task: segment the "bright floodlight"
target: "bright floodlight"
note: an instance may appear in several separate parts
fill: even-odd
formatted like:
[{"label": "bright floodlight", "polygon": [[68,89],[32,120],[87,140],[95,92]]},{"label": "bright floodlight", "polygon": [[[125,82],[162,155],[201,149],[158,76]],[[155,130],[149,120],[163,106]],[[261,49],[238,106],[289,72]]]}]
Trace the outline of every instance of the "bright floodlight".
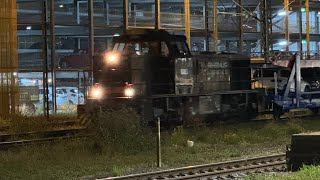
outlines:
[{"label": "bright floodlight", "polygon": [[286,11],[280,11],[276,14],[279,16],[285,16],[287,14]]},{"label": "bright floodlight", "polygon": [[282,41],[278,43],[279,45],[283,46],[288,44],[287,41]]}]

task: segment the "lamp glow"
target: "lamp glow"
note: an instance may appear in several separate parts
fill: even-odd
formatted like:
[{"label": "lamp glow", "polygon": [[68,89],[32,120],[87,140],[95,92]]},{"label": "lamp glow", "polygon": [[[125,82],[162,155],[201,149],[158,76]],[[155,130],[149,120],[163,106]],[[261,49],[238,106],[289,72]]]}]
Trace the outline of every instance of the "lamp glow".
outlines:
[{"label": "lamp glow", "polygon": [[126,87],[124,91],[124,95],[127,97],[133,97],[135,95],[135,91],[134,88],[130,87]]},{"label": "lamp glow", "polygon": [[111,53],[106,53],[105,56],[105,60],[107,64],[115,64],[119,63],[120,57],[118,53],[114,52],[109,52]]},{"label": "lamp glow", "polygon": [[283,46],[288,44],[287,41],[282,41],[278,43],[280,44],[279,45]]},{"label": "lamp glow", "polygon": [[287,14],[286,11],[280,11],[276,14],[279,16],[285,16]]},{"label": "lamp glow", "polygon": [[94,84],[90,92],[91,97],[94,99],[101,99],[103,95],[103,90],[97,82],[96,84]]},{"label": "lamp glow", "polygon": [[100,88],[94,88],[93,90],[92,88],[91,94],[94,99],[100,99],[102,96],[102,89]]}]

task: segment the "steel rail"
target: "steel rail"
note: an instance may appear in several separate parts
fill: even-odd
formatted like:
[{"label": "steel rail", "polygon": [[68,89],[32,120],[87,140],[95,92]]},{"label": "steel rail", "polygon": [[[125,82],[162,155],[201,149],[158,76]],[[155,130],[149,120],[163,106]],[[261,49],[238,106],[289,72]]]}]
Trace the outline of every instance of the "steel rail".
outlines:
[{"label": "steel rail", "polygon": [[176,180],[183,179],[216,178],[223,177],[235,177],[237,173],[247,174],[250,173],[267,171],[265,172],[276,171],[282,171],[286,169],[286,158],[285,154],[280,154],[276,155],[237,160],[218,163],[199,165],[161,171],[147,173],[137,174],[125,176],[115,177],[101,178],[99,179],[122,180],[145,179],[147,180],[152,179],[172,179]]},{"label": "steel rail", "polygon": [[50,138],[57,137],[62,137],[62,136],[78,134],[84,132],[86,132],[86,128],[81,128],[79,129],[70,129],[58,130],[39,132],[30,132],[14,134],[0,134],[0,142],[4,142],[10,139],[16,139],[18,138],[26,140],[27,139],[31,137],[33,138],[36,137],[40,138],[41,137],[45,138],[52,137]]},{"label": "steel rail", "polygon": [[14,147],[19,147],[29,145],[43,144],[48,143],[60,141],[70,140],[75,139],[83,139],[88,137],[88,135],[81,135],[83,136],[77,135],[71,135],[67,136],[58,137],[44,138],[38,139],[22,140],[6,142],[0,142],[0,150],[5,150]]}]

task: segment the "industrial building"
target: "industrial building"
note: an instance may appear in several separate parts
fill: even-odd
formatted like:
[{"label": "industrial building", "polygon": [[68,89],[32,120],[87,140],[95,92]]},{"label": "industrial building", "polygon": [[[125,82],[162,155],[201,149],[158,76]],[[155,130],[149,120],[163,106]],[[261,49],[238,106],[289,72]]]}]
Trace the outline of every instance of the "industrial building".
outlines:
[{"label": "industrial building", "polygon": [[[80,104],[86,96],[86,88],[90,83],[92,64],[95,55],[104,52],[112,47],[112,38],[128,30],[151,29],[165,29],[173,34],[185,34],[191,51],[209,51],[242,53],[256,60],[267,61],[276,54],[282,52],[300,52],[309,57],[315,57],[319,54],[320,41],[319,37],[320,25],[320,2],[313,0],[286,0],[282,1],[260,0],[4,0],[0,6],[0,94],[0,114],[17,113],[22,105],[37,104],[31,109],[38,108],[37,113],[49,113],[50,108],[54,114],[64,107],[59,104]],[[68,89],[73,92],[74,100],[67,93]]]}]

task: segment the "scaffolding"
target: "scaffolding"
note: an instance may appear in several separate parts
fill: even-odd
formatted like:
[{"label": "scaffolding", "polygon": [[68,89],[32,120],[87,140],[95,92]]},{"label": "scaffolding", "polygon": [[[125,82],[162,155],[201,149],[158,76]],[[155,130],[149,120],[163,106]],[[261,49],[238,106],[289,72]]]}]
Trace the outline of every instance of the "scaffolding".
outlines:
[{"label": "scaffolding", "polygon": [[[151,29],[155,28],[178,32],[184,32],[188,40],[191,50],[197,50],[197,48],[192,49],[192,38],[204,39],[202,50],[235,52],[248,54],[252,57],[262,57],[268,61],[273,54],[273,51],[299,51],[291,47],[298,42],[300,47],[300,54],[304,52],[308,57],[315,50],[319,51],[319,47],[311,49],[311,40],[314,39],[318,41],[317,38],[311,38],[312,34],[316,36],[319,30],[311,32],[313,26],[318,27],[318,13],[316,16],[316,22],[312,22],[315,16],[310,17],[310,7],[312,6],[313,14],[318,12],[319,2],[313,1],[311,6],[309,0],[285,0],[281,1],[261,0],[250,1],[246,0],[224,0],[226,1],[214,0],[195,1],[189,0],[179,0],[171,1],[159,0],[138,2],[133,0],[125,0],[124,9],[124,17],[127,24],[125,29],[146,28]],[[279,43],[284,44],[284,48],[277,47],[278,41],[283,38],[286,42]],[[300,18],[294,17],[299,14]],[[300,38],[296,36],[300,33]],[[296,30],[300,28],[300,32]],[[306,43],[302,43],[305,39]]]},{"label": "scaffolding", "polygon": [[16,8],[16,4],[15,0],[2,0],[0,8],[0,115],[12,113],[16,112],[17,98],[17,88],[16,83],[18,62],[17,55],[17,29]]}]

